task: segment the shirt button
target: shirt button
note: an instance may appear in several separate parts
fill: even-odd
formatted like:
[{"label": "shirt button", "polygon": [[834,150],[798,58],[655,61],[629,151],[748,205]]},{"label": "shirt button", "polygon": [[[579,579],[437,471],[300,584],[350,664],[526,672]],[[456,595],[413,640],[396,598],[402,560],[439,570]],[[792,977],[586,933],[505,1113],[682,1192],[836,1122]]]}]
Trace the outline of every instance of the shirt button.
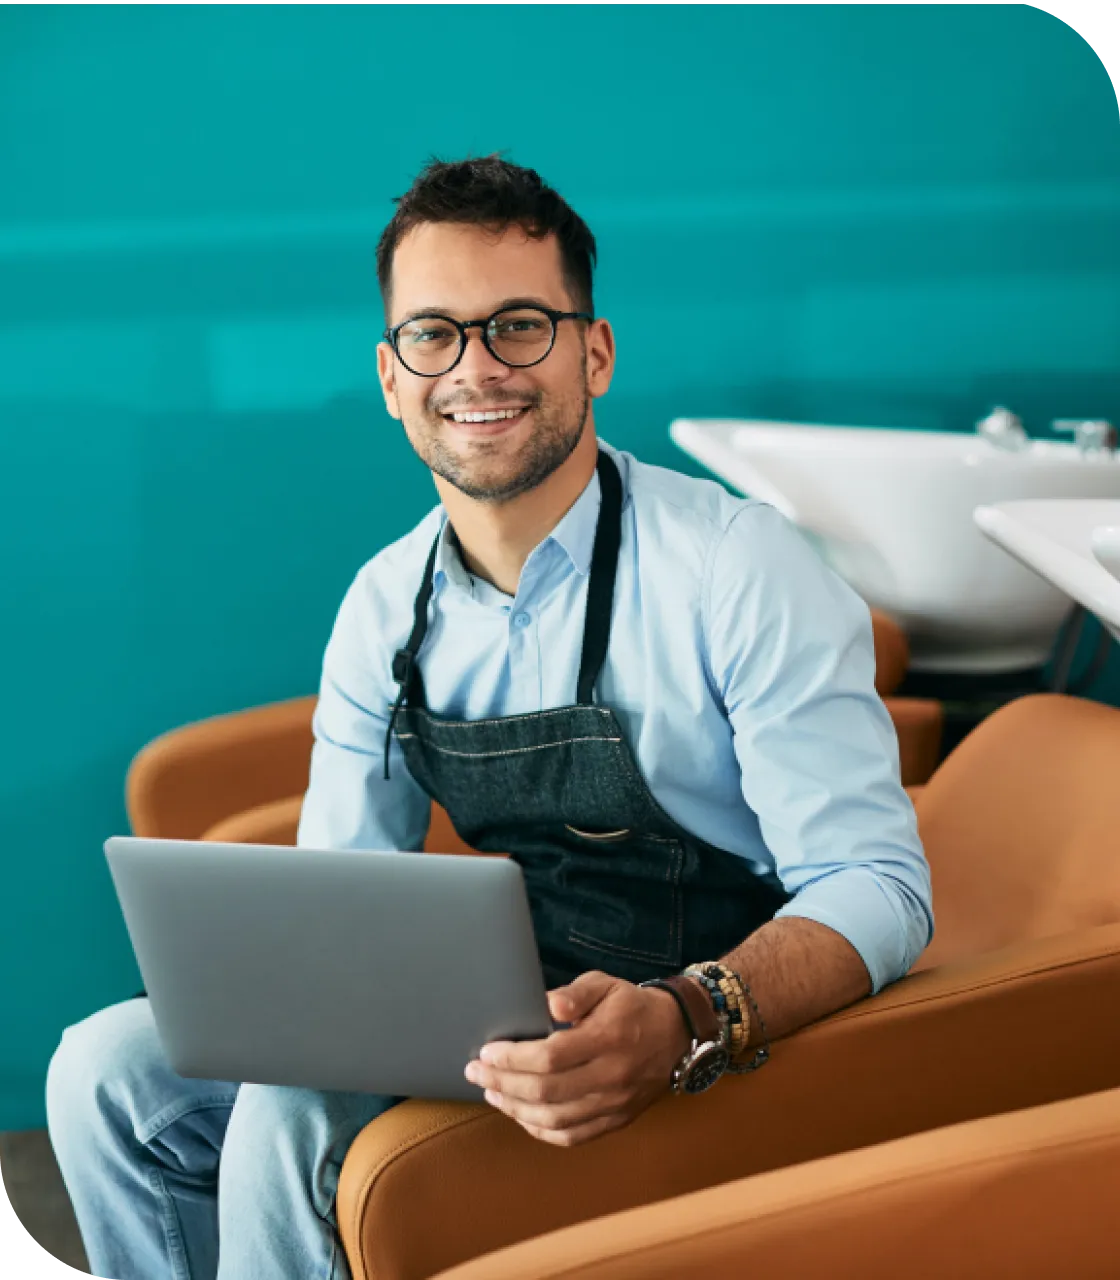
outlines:
[{"label": "shirt button", "polygon": [[518,628],[526,628],[530,623],[531,619],[529,613],[522,611],[514,615],[513,620],[514,625]]}]

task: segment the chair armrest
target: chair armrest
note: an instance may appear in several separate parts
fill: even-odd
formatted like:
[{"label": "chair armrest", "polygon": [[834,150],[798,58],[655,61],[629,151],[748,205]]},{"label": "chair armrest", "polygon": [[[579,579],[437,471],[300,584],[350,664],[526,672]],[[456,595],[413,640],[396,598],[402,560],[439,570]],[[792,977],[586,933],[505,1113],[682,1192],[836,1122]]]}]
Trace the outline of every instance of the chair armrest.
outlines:
[{"label": "chair armrest", "polygon": [[932,1128],[1120,1085],[1120,1020],[1110,1015],[1120,977],[1120,925],[1110,925],[1003,949],[982,959],[919,973],[774,1045],[772,1061],[757,1074],[726,1078],[708,1094],[688,1098],[666,1097],[626,1128],[570,1150],[533,1140],[509,1118],[483,1105],[407,1101],[363,1129],[344,1160],[337,1200],[339,1228],[355,1280],[414,1280],[547,1231],[773,1169]]},{"label": "chair armrest", "polygon": [[1026,1110],[979,1119],[773,1171],[549,1233],[440,1273],[438,1280],[673,1280],[686,1276],[736,1276],[748,1274],[852,1280],[896,1280],[898,1276],[952,1277],[956,1280],[987,1280],[996,1275],[1025,1280],[1051,1280],[1053,1276],[1115,1277],[1115,1174],[1120,1155],[1120,1090],[1110,1090]]},{"label": "chair armrest", "polygon": [[201,840],[216,842],[295,846],[304,797],[303,794],[259,805],[221,820],[200,835]]},{"label": "chair armrest", "polygon": [[944,713],[942,704],[934,699],[901,697],[886,697],[884,703],[894,724],[899,746],[901,781],[904,786],[926,783],[938,766],[943,735]]},{"label": "chair armrest", "polygon": [[262,804],[306,791],[313,740],[311,721],[317,698],[310,696],[210,718],[172,730],[147,744],[131,762],[126,780],[126,805],[133,833],[142,836],[195,839],[222,819]]},{"label": "chair armrest", "polygon": [[[296,843],[304,796],[300,794],[257,806],[219,821],[201,835],[201,839],[216,842],[292,845]],[[465,843],[455,830],[445,810],[438,803],[432,802],[429,831],[423,848],[430,852],[467,854],[477,856],[506,856],[493,854],[480,854]]]},{"label": "chair armrest", "polygon": [[900,624],[890,615],[876,608],[870,608],[875,660],[875,689],[882,696],[890,694],[902,683],[908,667],[910,654],[908,638]]}]

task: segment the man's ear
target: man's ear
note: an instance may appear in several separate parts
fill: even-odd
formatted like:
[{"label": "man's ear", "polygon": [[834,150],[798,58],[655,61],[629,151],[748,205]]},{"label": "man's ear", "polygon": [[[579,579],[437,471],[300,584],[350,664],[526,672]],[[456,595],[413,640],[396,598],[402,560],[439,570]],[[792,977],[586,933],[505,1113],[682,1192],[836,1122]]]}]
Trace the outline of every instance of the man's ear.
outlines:
[{"label": "man's ear", "polygon": [[397,397],[395,383],[396,366],[392,347],[386,342],[380,342],[377,347],[378,376],[387,411],[396,420],[402,420]]},{"label": "man's ear", "polygon": [[609,322],[599,317],[589,325],[586,340],[588,390],[591,398],[597,398],[605,394],[609,388],[613,373],[615,358],[614,336]]}]

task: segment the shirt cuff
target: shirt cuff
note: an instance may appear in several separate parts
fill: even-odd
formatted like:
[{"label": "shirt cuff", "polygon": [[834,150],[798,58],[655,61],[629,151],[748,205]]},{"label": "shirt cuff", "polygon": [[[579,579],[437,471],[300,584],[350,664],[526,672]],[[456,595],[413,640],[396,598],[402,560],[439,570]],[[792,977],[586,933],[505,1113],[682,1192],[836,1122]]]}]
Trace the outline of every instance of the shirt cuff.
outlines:
[{"label": "shirt cuff", "polygon": [[907,973],[929,941],[931,924],[924,910],[899,886],[897,894],[877,876],[864,868],[847,868],[823,877],[805,886],[777,912],[775,918],[796,917],[812,920],[837,932],[851,944],[863,960],[871,980],[872,995]]}]

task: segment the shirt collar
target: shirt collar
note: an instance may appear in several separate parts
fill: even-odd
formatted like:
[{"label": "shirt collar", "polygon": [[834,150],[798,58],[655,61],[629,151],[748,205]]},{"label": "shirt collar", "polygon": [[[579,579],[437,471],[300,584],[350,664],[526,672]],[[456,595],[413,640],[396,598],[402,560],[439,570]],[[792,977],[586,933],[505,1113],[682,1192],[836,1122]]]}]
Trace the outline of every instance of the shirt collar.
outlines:
[{"label": "shirt collar", "polygon": [[435,563],[433,573],[433,586],[436,591],[441,590],[445,583],[450,583],[469,594],[473,594],[471,579],[461,559],[453,532],[445,510],[440,508],[440,529]]},{"label": "shirt collar", "polygon": [[[601,487],[597,469],[580,495],[544,541],[553,542],[566,554],[573,567],[584,577],[589,573],[601,500]],[[433,584],[437,590],[447,581],[472,595],[471,579],[461,559],[446,512],[441,508],[439,541],[433,575]],[[623,505],[628,501],[627,470],[615,451],[611,450],[611,455],[619,467],[624,486]]]},{"label": "shirt collar", "polygon": [[601,488],[597,469],[583,491],[552,531],[548,537],[566,553],[574,568],[585,577],[589,571],[601,500]]}]

